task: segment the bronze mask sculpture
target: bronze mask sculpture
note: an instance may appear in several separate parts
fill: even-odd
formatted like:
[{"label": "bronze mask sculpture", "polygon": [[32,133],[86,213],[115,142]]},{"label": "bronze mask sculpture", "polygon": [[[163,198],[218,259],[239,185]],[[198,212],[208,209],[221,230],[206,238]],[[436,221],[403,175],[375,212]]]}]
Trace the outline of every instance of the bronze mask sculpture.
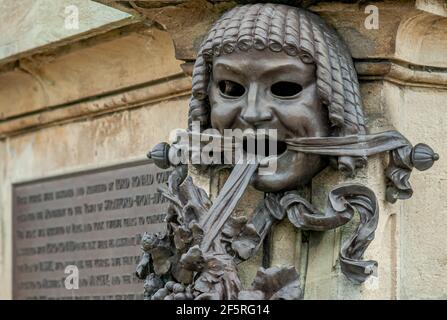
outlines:
[{"label": "bronze mask sculpture", "polygon": [[[376,267],[376,261],[362,261],[363,253],[373,239],[378,220],[378,204],[373,191],[366,186],[354,183],[335,186],[329,193],[327,207],[322,213],[294,190],[309,183],[313,177],[330,163],[348,176],[354,175],[356,170],[364,166],[368,156],[389,151],[390,159],[386,170],[387,184],[386,198],[390,202],[411,197],[412,193],[409,178],[413,166],[422,171],[430,168],[438,157],[425,143],[413,146],[399,132],[391,131],[367,135],[357,77],[349,51],[335,31],[316,15],[300,8],[274,4],[256,4],[236,7],[225,14],[214,24],[201,45],[193,71],[192,95],[189,113],[189,133],[194,122],[199,123],[200,130],[213,128],[223,137],[225,129],[276,129],[279,151],[268,159],[277,162],[276,172],[267,176],[258,174],[259,163],[237,163],[217,198],[212,202],[204,191],[194,184],[184,164],[175,165],[166,189],[160,191],[171,202],[166,217],[167,229],[164,233],[144,235],[142,241],[143,256],[137,268],[137,275],[145,281],[145,295],[147,299],[299,299],[301,295],[299,277],[293,266],[260,268],[251,288],[243,288],[237,273],[237,263],[250,258],[254,254],[273,224],[287,217],[294,226],[302,230],[323,231],[339,227],[349,222],[355,213],[360,214],[360,222],[354,234],[342,245],[339,258],[342,272],[354,283],[363,283]],[[250,182],[256,188],[267,193],[249,220],[231,215],[241,195]],[[156,146],[149,155],[163,169],[174,164],[171,160],[172,146],[163,143]]]}]

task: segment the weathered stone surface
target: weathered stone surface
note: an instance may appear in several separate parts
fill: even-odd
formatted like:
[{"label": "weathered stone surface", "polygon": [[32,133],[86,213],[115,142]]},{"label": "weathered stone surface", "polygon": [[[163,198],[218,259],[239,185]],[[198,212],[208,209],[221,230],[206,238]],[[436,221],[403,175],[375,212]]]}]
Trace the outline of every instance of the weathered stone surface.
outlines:
[{"label": "weathered stone surface", "polygon": [[[441,0],[428,1],[400,0],[387,0],[361,4],[355,3],[351,4],[339,2],[324,2],[310,7],[310,9],[324,17],[328,22],[334,26],[348,46],[354,58],[359,59],[397,59],[420,65],[427,65],[441,67],[447,67],[446,54],[447,25],[445,1]],[[377,8],[378,29],[367,29],[364,22],[371,13],[365,10],[368,5],[372,5]]]},{"label": "weathered stone surface", "polygon": [[[404,299],[447,299],[447,280],[445,276],[447,265],[447,240],[445,234],[447,227],[445,216],[447,208],[445,200],[445,190],[447,190],[447,170],[446,161],[441,161],[432,172],[414,172],[411,181],[416,193],[411,199],[402,203],[398,212],[399,236],[396,240],[396,245],[399,249],[398,253],[397,278],[399,286],[398,297]],[[408,138],[414,141],[423,141],[433,146],[443,159],[447,156],[447,119],[445,115],[445,102],[447,98],[447,90],[442,90],[407,88],[397,88],[392,85],[386,85],[389,92],[399,93],[399,122],[395,125],[406,134]]]},{"label": "weathered stone surface", "polygon": [[[10,199],[13,197],[11,196],[8,199],[7,194],[11,195],[10,191],[10,186],[6,182],[6,169],[8,162],[7,150],[7,145],[5,141],[0,140],[0,159],[2,166],[0,173],[0,180],[2,184],[0,187],[0,197],[2,204],[0,207],[0,278],[2,282],[2,286],[0,286],[0,299],[10,299],[12,295],[12,248],[11,244],[12,240],[12,217]],[[6,211],[8,207],[11,211]]]},{"label": "weathered stone surface", "polygon": [[[372,157],[367,168],[355,178],[369,186],[379,195],[380,215],[376,238],[366,252],[365,259],[376,259],[379,264],[378,275],[359,287],[349,283],[341,273],[337,262],[340,243],[356,227],[355,222],[338,231],[309,235],[308,264],[301,264],[301,280],[306,285],[305,298],[339,298],[346,299],[447,298],[445,273],[447,262],[444,249],[447,245],[444,235],[447,227],[444,216],[447,209],[443,194],[447,188],[445,159],[447,155],[445,104],[446,98],[447,36],[446,13],[444,1],[378,1],[380,30],[364,29],[364,5],[327,2],[311,7],[335,26],[347,43],[357,61],[357,70],[364,81],[361,85],[369,129],[374,132],[395,128],[415,143],[424,142],[432,145],[441,158],[430,172],[413,172],[411,180],[415,193],[412,199],[391,205],[384,202],[384,185],[383,168],[387,161],[385,157]],[[18,69],[6,71],[0,74],[0,111],[2,120],[17,116],[18,121],[24,120],[23,115],[31,112],[45,120],[48,114],[40,111],[50,106],[77,104],[79,99],[91,99],[92,104],[116,91],[132,99],[131,91],[142,84],[161,84],[165,91],[175,92],[179,82],[168,82],[182,71],[174,57],[189,61],[195,58],[195,49],[206,29],[223,8],[235,3],[222,4],[218,10],[210,9],[210,2],[193,1],[180,6],[151,9],[154,13],[165,13],[158,27],[183,31],[176,34],[177,53],[171,43],[171,36],[154,28],[119,35],[106,41],[77,46],[61,53],[50,52],[46,55],[20,61]],[[168,94],[147,105],[138,105],[132,110],[112,109],[114,113],[86,111],[82,116],[67,118],[66,122],[53,122],[36,127],[34,131],[15,131],[14,137],[6,135],[0,141],[0,203],[0,298],[11,298],[11,183],[20,181],[140,158],[156,143],[167,140],[170,129],[186,127],[188,100],[185,95],[174,97]],[[305,255],[296,253],[293,260],[290,253],[293,248],[297,251],[301,236],[295,235],[287,225],[279,225],[275,236],[277,246],[273,250],[275,264],[287,263]],[[337,183],[346,180],[328,168],[313,181],[312,199],[318,207],[324,206],[328,189]],[[259,255],[240,266],[244,284],[249,285],[263,257]],[[250,190],[238,210],[238,214],[250,213],[259,195]],[[213,195],[217,194],[218,182],[205,175],[198,183]],[[8,119],[1,126],[13,124]],[[188,81],[182,78],[182,86]]]},{"label": "weathered stone surface", "polygon": [[[11,183],[75,171],[95,167],[99,167],[115,163],[120,163],[134,159],[143,159],[148,149],[161,140],[167,141],[171,130],[183,127],[187,120],[187,99],[175,99],[129,111],[123,111],[93,119],[69,123],[62,126],[54,126],[34,132],[10,138],[0,144],[0,160],[4,157],[7,161],[2,161],[2,171],[1,188],[2,203],[0,207],[2,226],[1,234],[2,248],[0,281],[2,285],[0,289],[0,297],[5,298],[11,297],[11,211]],[[171,121],[164,121],[169,113]]]},{"label": "weathered stone surface", "polygon": [[[0,194],[2,201],[0,208],[1,229],[0,246],[0,297],[9,299],[12,295],[11,196],[11,183],[127,161],[144,157],[148,149],[161,140],[167,141],[171,130],[184,127],[187,120],[187,109],[188,99],[184,97],[190,85],[190,79],[170,77],[183,73],[175,59],[171,39],[166,33],[153,29],[141,29],[142,33],[126,33],[122,36],[81,46],[72,50],[43,57],[40,63],[30,62],[29,70],[36,70],[43,82],[23,70],[11,71],[0,74],[1,89],[0,108],[3,115],[20,116],[13,121],[3,121],[1,125],[7,130],[16,128],[14,138],[7,135],[0,141],[0,157],[2,165],[0,172]],[[67,103],[65,108],[46,109],[52,104]],[[76,122],[60,124],[64,117]],[[44,109],[29,116],[22,115]],[[31,123],[34,131],[27,131]],[[184,95],[178,95],[179,89]],[[166,121],[168,114],[171,121]]]},{"label": "weathered stone surface", "polygon": [[[131,22],[131,16],[128,14],[91,1],[83,0],[64,0],[55,2],[50,0],[41,0],[37,1],[29,0],[21,0],[19,6],[16,1],[2,0],[0,4],[0,34],[2,34],[0,41],[0,60],[7,58],[11,58],[16,55],[47,45],[84,33],[92,32],[96,29],[108,24],[124,25]],[[71,29],[65,28],[65,21],[71,11],[65,12],[67,6],[74,6],[78,9],[79,23],[79,29]]]}]

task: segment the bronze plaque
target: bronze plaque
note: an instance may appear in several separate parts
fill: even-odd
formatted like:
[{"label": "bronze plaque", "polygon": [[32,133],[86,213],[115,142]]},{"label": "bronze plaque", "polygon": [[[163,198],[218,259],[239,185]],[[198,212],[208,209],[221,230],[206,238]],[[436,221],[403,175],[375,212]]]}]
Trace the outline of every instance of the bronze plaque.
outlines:
[{"label": "bronze plaque", "polygon": [[[166,182],[170,171],[160,169],[147,160],[133,163],[13,185],[14,276],[14,299],[142,299],[143,283],[134,275],[141,251],[139,245],[142,233],[159,231],[166,227],[163,221],[168,203],[157,190],[160,185]],[[76,271],[78,272],[79,288],[74,289]]]}]

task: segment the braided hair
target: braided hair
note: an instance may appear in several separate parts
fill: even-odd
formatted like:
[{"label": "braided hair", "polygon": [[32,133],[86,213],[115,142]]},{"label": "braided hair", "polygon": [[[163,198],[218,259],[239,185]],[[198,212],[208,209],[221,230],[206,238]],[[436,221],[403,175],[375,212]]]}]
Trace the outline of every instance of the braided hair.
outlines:
[{"label": "braided hair", "polygon": [[[210,126],[210,106],[208,98],[208,90],[213,58],[223,54],[230,54],[236,50],[246,51],[251,49],[262,50],[268,49],[275,52],[283,51],[287,54],[299,58],[305,63],[312,63],[316,64],[317,92],[322,102],[328,109],[329,120],[332,125],[332,135],[337,136],[366,133],[364,119],[357,75],[348,49],[338,36],[335,30],[327,24],[318,16],[303,9],[285,5],[268,3],[238,6],[225,13],[213,26],[202,43],[194,66],[192,80],[192,97],[190,101],[188,123],[190,127],[193,121],[199,121],[202,130]],[[366,159],[341,157],[337,160],[339,169],[349,174],[353,173],[356,167],[362,166]]]}]

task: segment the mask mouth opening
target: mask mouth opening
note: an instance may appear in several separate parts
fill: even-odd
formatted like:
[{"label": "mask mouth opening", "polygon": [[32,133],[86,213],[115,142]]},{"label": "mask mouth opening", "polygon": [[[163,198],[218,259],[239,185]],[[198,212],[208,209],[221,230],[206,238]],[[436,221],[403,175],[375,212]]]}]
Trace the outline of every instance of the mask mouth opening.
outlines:
[{"label": "mask mouth opening", "polygon": [[279,156],[283,154],[287,151],[287,144],[283,141],[273,139],[268,136],[259,136],[255,137],[244,137],[243,140],[242,146],[244,153],[248,154],[252,154],[263,157],[274,156]]}]

